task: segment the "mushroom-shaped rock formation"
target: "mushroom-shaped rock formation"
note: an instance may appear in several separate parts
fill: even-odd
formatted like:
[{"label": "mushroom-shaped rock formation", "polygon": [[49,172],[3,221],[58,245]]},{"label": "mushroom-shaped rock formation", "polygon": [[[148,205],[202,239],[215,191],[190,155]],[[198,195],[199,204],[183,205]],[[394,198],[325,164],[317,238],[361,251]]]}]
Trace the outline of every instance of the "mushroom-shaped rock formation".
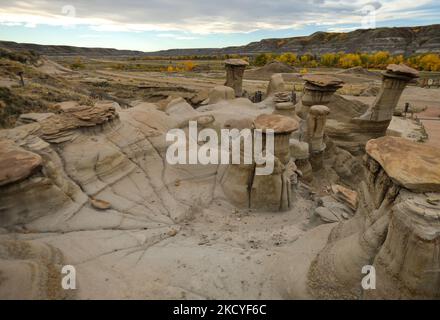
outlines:
[{"label": "mushroom-shaped rock formation", "polygon": [[309,144],[311,157],[310,159],[314,170],[318,170],[322,168],[323,162],[323,153],[326,147],[324,140],[324,130],[326,122],[327,117],[331,111],[328,107],[321,105],[315,105],[310,108],[309,115],[307,121],[307,129],[306,140]]},{"label": "mushroom-shaped rock formation", "polygon": [[303,76],[303,78],[306,82],[304,86],[304,93],[301,100],[301,104],[298,109],[298,114],[303,120],[307,119],[308,113],[311,106],[316,105],[326,105],[330,100],[333,95],[338,89],[342,87],[343,81],[335,77],[327,75],[312,74],[308,74]]},{"label": "mushroom-shaped rock formation", "polygon": [[291,158],[289,141],[291,133],[299,129],[299,123],[292,118],[279,115],[268,115],[264,114],[257,117],[254,122],[254,128],[263,133],[263,141],[266,130],[273,130],[274,134],[274,153],[275,159],[274,170],[272,174],[268,175],[255,176],[251,188],[250,200],[252,208],[264,208],[272,211],[285,210],[290,208],[293,200],[291,192],[291,177],[295,174],[296,166]]},{"label": "mushroom-shaped rock formation", "polygon": [[[331,109],[331,113],[327,122],[325,133],[334,141],[336,145],[356,155],[363,154],[367,141],[385,136],[390,125],[392,118],[393,112],[406,85],[413,79],[417,78],[417,71],[403,65],[389,65],[386,72],[383,75],[382,88],[374,103],[370,106],[358,101],[351,101],[347,100],[342,97],[335,95],[327,106]],[[415,132],[423,130],[423,126],[412,119],[399,120],[399,121],[408,122],[408,127],[412,127]],[[419,132],[414,136],[420,136]],[[409,134],[404,135],[409,138]]]},{"label": "mushroom-shaped rock formation", "polygon": [[440,150],[424,144],[415,144],[405,139],[393,137],[385,137],[383,138],[369,141],[366,147],[366,151],[369,156],[378,162],[392,180],[399,185],[415,192],[440,192]]},{"label": "mushroom-shaped rock formation", "polygon": [[[291,186],[292,176],[296,175],[297,168],[290,156],[289,138],[292,132],[298,130],[298,122],[291,118],[279,115],[264,114],[257,117],[253,122],[253,127],[257,134],[262,134],[263,148],[266,140],[266,130],[272,130],[274,134],[274,155],[273,172],[266,175],[257,175],[255,158],[261,155],[252,154],[252,150],[247,150],[241,149],[241,164],[230,164],[226,170],[221,182],[225,195],[235,204],[241,207],[274,211],[286,210],[291,207],[292,203]],[[243,160],[247,151],[253,160],[252,164],[244,164]],[[268,154],[269,150],[263,150],[267,159],[271,159]],[[258,166],[264,167],[268,164],[258,161]]]},{"label": "mushroom-shaped rock formation", "polygon": [[247,61],[240,59],[229,59],[225,61],[225,66],[227,74],[226,75],[226,81],[225,86],[233,88],[235,93],[235,97],[242,97],[243,93],[242,89],[243,75],[246,68],[249,64]]},{"label": "mushroom-shaped rock formation", "polygon": [[298,130],[299,126],[298,122],[292,118],[279,115],[274,115],[262,114],[255,119],[254,124],[255,129],[261,131],[264,135],[266,130],[273,130],[274,134],[274,154],[283,164],[285,164],[290,161],[290,157],[289,138],[292,132]]},{"label": "mushroom-shaped rock formation", "polygon": [[381,89],[374,103],[359,119],[376,122],[387,122],[391,121],[395,109],[403,91],[409,82],[419,77],[418,71],[402,64],[398,65],[394,64],[387,65],[387,69],[383,74],[383,80]]},{"label": "mushroom-shaped rock formation", "polygon": [[[308,275],[309,292],[316,298],[341,298],[406,299],[410,298],[425,299],[440,298],[440,276],[438,272],[440,243],[440,191],[440,150],[427,147],[401,138],[385,137],[368,141],[366,160],[367,176],[365,181],[361,183],[359,190],[359,202],[356,214],[353,218],[336,226],[330,234],[329,242],[312,263]],[[361,281],[364,276],[362,268],[370,264],[375,268],[377,280],[376,290],[362,290]]]}]

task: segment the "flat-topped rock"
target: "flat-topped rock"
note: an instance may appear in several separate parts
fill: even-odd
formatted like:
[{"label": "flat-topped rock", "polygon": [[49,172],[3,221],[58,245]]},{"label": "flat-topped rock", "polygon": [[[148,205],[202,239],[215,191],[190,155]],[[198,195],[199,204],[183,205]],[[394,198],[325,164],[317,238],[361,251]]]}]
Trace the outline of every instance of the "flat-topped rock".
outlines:
[{"label": "flat-topped rock", "polygon": [[109,122],[118,117],[115,106],[112,104],[101,104],[103,103],[92,106],[74,105],[63,108],[63,112],[39,121],[43,135],[43,139],[55,143],[59,143],[71,140],[75,135],[73,131],[76,129],[83,127],[91,127]]},{"label": "flat-topped rock", "polygon": [[440,192],[440,149],[411,141],[403,138],[393,137],[382,137],[382,138],[371,140],[366,144],[366,153],[379,163],[391,179],[403,187],[416,192]]},{"label": "flat-topped rock", "polygon": [[110,104],[95,104],[95,106],[79,106],[75,108],[72,108],[64,113],[71,114],[78,119],[88,123],[92,125],[100,124],[108,121],[116,117],[116,111],[114,106]]},{"label": "flat-topped rock", "polygon": [[0,186],[2,186],[25,179],[31,175],[34,171],[42,165],[42,158],[37,154],[25,150],[17,146],[10,140],[0,140]]},{"label": "flat-topped rock", "polygon": [[302,77],[305,81],[319,87],[341,87],[344,82],[341,80],[335,77],[327,75],[311,74],[307,74]]},{"label": "flat-topped rock", "polygon": [[246,61],[241,59],[228,59],[224,61],[225,65],[236,66],[247,66],[250,64]]},{"label": "flat-topped rock", "polygon": [[283,91],[279,92],[276,92],[273,99],[274,103],[280,103],[287,102],[291,102],[292,98],[292,96],[291,92]]},{"label": "flat-topped rock", "polygon": [[398,64],[400,65],[395,64],[391,64],[387,66],[387,72],[390,72],[395,73],[401,75],[408,76],[413,78],[417,78],[419,77],[419,73],[417,70],[407,66],[403,64]]},{"label": "flat-topped rock", "polygon": [[273,114],[264,114],[257,117],[254,121],[254,125],[256,129],[261,130],[273,130],[277,134],[286,134],[298,130],[300,124],[295,120],[289,117]]}]

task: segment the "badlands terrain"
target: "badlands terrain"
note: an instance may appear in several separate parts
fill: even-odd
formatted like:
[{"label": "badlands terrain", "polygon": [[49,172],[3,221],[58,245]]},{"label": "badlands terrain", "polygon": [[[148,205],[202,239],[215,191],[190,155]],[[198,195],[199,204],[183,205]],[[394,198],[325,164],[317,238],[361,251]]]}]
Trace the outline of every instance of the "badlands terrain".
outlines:
[{"label": "badlands terrain", "polygon": [[[307,75],[277,62],[261,68],[250,67],[242,60],[200,61],[192,72],[166,72],[161,69],[168,59],[139,62],[122,57],[75,57],[22,54],[3,57],[0,67],[0,194],[0,298],[53,299],[429,299],[440,298],[440,92],[439,87],[422,87],[419,79],[439,77],[434,73],[421,73],[402,65],[391,65],[384,71],[361,69],[309,69]],[[170,129],[180,128],[187,132],[189,121],[197,121],[199,126],[216,130],[272,128],[275,132],[275,171],[269,176],[255,176],[255,165],[170,165],[165,157],[169,144],[165,136]],[[67,264],[76,269],[77,290],[63,290],[61,269]],[[376,290],[362,290],[363,266],[373,265],[377,273]],[[197,141],[201,147],[207,141]]]}]

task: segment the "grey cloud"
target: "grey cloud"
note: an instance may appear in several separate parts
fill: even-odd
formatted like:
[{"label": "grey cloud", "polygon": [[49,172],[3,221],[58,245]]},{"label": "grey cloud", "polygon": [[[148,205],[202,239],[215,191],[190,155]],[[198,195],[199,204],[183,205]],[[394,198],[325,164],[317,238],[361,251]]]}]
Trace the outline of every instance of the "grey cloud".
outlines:
[{"label": "grey cloud", "polygon": [[[97,0],[93,1],[87,0],[42,0],[28,1],[0,0],[1,9],[11,11],[20,11],[38,12],[42,14],[61,14],[61,8],[66,5],[71,5],[75,7],[77,16],[83,18],[102,18],[118,23],[167,25],[182,26],[182,30],[188,30],[195,21],[202,24],[221,23],[227,22],[234,31],[248,31],[254,28],[261,28],[262,23],[277,26],[288,26],[296,23],[303,24],[324,23],[330,21],[337,25],[340,20],[343,24],[344,18],[357,14],[362,7],[368,4],[365,0],[285,0],[281,1],[259,0],[224,0],[220,1],[200,0],[131,0],[119,1]],[[375,1],[368,3],[377,9],[382,6],[380,2]]]}]

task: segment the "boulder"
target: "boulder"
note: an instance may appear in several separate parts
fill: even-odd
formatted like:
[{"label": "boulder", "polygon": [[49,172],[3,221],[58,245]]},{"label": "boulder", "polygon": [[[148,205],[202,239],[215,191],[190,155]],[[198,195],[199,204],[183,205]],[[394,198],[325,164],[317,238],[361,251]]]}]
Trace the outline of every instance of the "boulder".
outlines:
[{"label": "boulder", "polygon": [[366,146],[366,151],[368,155],[378,162],[392,180],[403,187],[416,192],[440,192],[440,162],[437,160],[440,159],[440,150],[420,143],[415,143],[403,138],[393,137],[383,137],[368,142]]},{"label": "boulder", "polygon": [[40,168],[42,164],[42,158],[37,154],[25,150],[19,147],[11,140],[0,140],[0,186],[3,186],[20,181],[28,177]]}]

